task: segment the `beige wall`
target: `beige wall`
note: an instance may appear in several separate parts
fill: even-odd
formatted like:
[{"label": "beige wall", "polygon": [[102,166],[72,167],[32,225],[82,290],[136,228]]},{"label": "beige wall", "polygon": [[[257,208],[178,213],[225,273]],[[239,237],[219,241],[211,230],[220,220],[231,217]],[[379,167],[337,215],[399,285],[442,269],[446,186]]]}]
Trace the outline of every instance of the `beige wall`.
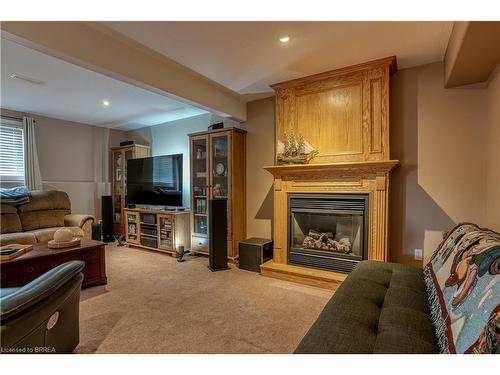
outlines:
[{"label": "beige wall", "polygon": [[[110,133],[108,129],[52,118],[13,111],[1,108],[2,115],[18,118],[25,116],[33,117],[36,121],[35,127],[37,147],[43,190],[61,190],[67,192],[70,198],[73,213],[88,213],[100,218],[100,195],[109,194],[110,190],[108,174],[109,164],[109,138]],[[1,182],[2,187],[23,186],[24,182]],[[114,140],[120,137],[119,133],[125,134],[119,131],[113,131]]]},{"label": "beige wall", "polygon": [[93,166],[92,145],[93,139],[92,126],[51,118],[33,115],[36,122],[36,138],[40,168],[43,180],[49,182],[67,181],[80,182],[93,182]]},{"label": "beige wall", "polygon": [[33,116],[36,122],[36,138],[40,169],[44,190],[65,190],[71,198],[73,212],[83,212],[94,213],[94,193],[95,187],[93,175],[94,169],[92,151],[93,135],[91,126],[69,122],[61,120],[39,116]]},{"label": "beige wall", "polygon": [[500,232],[500,64],[490,79],[488,87],[487,99],[488,113],[486,137],[487,141],[486,156],[486,183],[485,194],[486,198],[485,215],[485,226],[492,229]]},{"label": "beige wall", "polygon": [[262,168],[265,166],[274,164],[274,97],[264,99],[248,103],[247,110],[247,120],[244,124],[244,127],[247,131],[247,145],[246,166],[247,174],[246,178],[247,184],[246,188],[247,206],[247,237],[254,237],[272,238],[273,198],[273,176]]},{"label": "beige wall", "polygon": [[472,221],[483,225],[485,204],[484,198],[485,172],[484,134],[486,119],[486,90],[484,86],[444,89],[444,74],[442,62],[399,71],[393,77],[391,88],[391,157],[401,161],[401,166],[393,173],[391,201],[391,259],[398,262],[419,265],[423,263],[414,259],[414,248],[424,249],[424,260],[430,256],[442,237],[442,232],[459,222]]},{"label": "beige wall", "polygon": [[110,193],[109,180],[109,147],[118,145],[120,141],[124,140],[124,132],[116,130],[110,130],[89,125],[40,116],[32,115],[36,122],[35,130],[40,167],[44,190],[52,189],[66,191],[71,199],[73,213],[90,213],[100,219],[100,195]]},{"label": "beige wall", "polygon": [[119,143],[127,140],[126,133],[127,135],[127,133],[121,130],[114,129],[110,129],[109,132],[109,147],[117,147],[121,144]]},{"label": "beige wall", "polygon": [[467,86],[450,89],[443,89],[443,64],[431,64],[419,75],[418,98],[419,111],[418,116],[418,183],[454,221],[469,221],[481,223],[484,213],[485,165],[486,157],[485,151],[486,107],[486,91],[484,86]]},{"label": "beige wall", "polygon": [[[486,155],[484,144],[486,127],[486,105],[487,91],[485,86],[443,89],[443,63],[437,63],[399,71],[394,75],[391,85],[391,158],[401,160],[401,166],[393,172],[391,184],[391,260],[398,262],[420,266],[423,262],[414,259],[414,248],[424,249],[427,256],[432,252],[441,239],[442,233],[461,221],[474,221],[485,226],[485,203]],[[274,97],[248,103],[247,112],[248,118],[244,125],[248,132],[247,171],[247,235],[271,238],[273,203],[271,175],[264,171],[262,167],[273,163],[274,115]],[[490,88],[489,101],[498,103],[498,87],[494,93]],[[490,131],[495,131],[498,137],[498,127],[490,120]],[[490,113],[498,120],[498,107]],[[498,162],[489,168],[498,172]],[[492,152],[498,153],[499,148],[491,146]],[[492,184],[492,189],[499,184]]]}]

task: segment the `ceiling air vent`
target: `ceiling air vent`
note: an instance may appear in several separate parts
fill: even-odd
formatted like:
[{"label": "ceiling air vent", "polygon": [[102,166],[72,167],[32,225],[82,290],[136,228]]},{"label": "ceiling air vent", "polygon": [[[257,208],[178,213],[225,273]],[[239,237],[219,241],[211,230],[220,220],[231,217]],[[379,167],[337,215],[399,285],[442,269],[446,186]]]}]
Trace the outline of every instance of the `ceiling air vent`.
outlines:
[{"label": "ceiling air vent", "polygon": [[32,84],[39,85],[44,84],[44,82],[33,78],[14,73],[10,75],[11,80],[12,79],[16,79],[24,81]]}]

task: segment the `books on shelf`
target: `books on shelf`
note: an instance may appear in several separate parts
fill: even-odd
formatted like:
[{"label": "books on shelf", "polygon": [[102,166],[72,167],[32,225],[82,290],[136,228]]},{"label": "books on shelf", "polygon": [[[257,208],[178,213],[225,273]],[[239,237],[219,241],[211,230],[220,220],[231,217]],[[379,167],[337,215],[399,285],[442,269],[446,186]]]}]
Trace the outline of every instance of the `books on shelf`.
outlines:
[{"label": "books on shelf", "polygon": [[206,211],[206,200],[204,199],[196,199],[196,213],[199,214],[204,214]]}]

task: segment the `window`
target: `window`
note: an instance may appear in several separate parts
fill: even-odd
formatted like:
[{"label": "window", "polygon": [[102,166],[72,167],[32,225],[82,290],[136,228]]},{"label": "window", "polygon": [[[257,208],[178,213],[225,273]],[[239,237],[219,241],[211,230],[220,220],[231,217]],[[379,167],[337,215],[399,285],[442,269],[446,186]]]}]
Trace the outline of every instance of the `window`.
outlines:
[{"label": "window", "polygon": [[0,179],[4,181],[24,181],[24,129],[22,123],[19,121],[14,121],[5,119],[1,119],[0,128]]}]

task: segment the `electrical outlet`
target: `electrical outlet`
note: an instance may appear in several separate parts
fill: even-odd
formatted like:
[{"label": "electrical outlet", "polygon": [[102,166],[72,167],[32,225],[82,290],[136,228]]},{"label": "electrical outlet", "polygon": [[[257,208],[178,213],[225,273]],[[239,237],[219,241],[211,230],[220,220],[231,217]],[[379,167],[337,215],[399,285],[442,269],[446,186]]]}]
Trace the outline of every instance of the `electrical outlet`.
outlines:
[{"label": "electrical outlet", "polygon": [[423,258],[423,250],[421,249],[415,249],[414,252],[414,256],[415,260],[422,260]]}]

